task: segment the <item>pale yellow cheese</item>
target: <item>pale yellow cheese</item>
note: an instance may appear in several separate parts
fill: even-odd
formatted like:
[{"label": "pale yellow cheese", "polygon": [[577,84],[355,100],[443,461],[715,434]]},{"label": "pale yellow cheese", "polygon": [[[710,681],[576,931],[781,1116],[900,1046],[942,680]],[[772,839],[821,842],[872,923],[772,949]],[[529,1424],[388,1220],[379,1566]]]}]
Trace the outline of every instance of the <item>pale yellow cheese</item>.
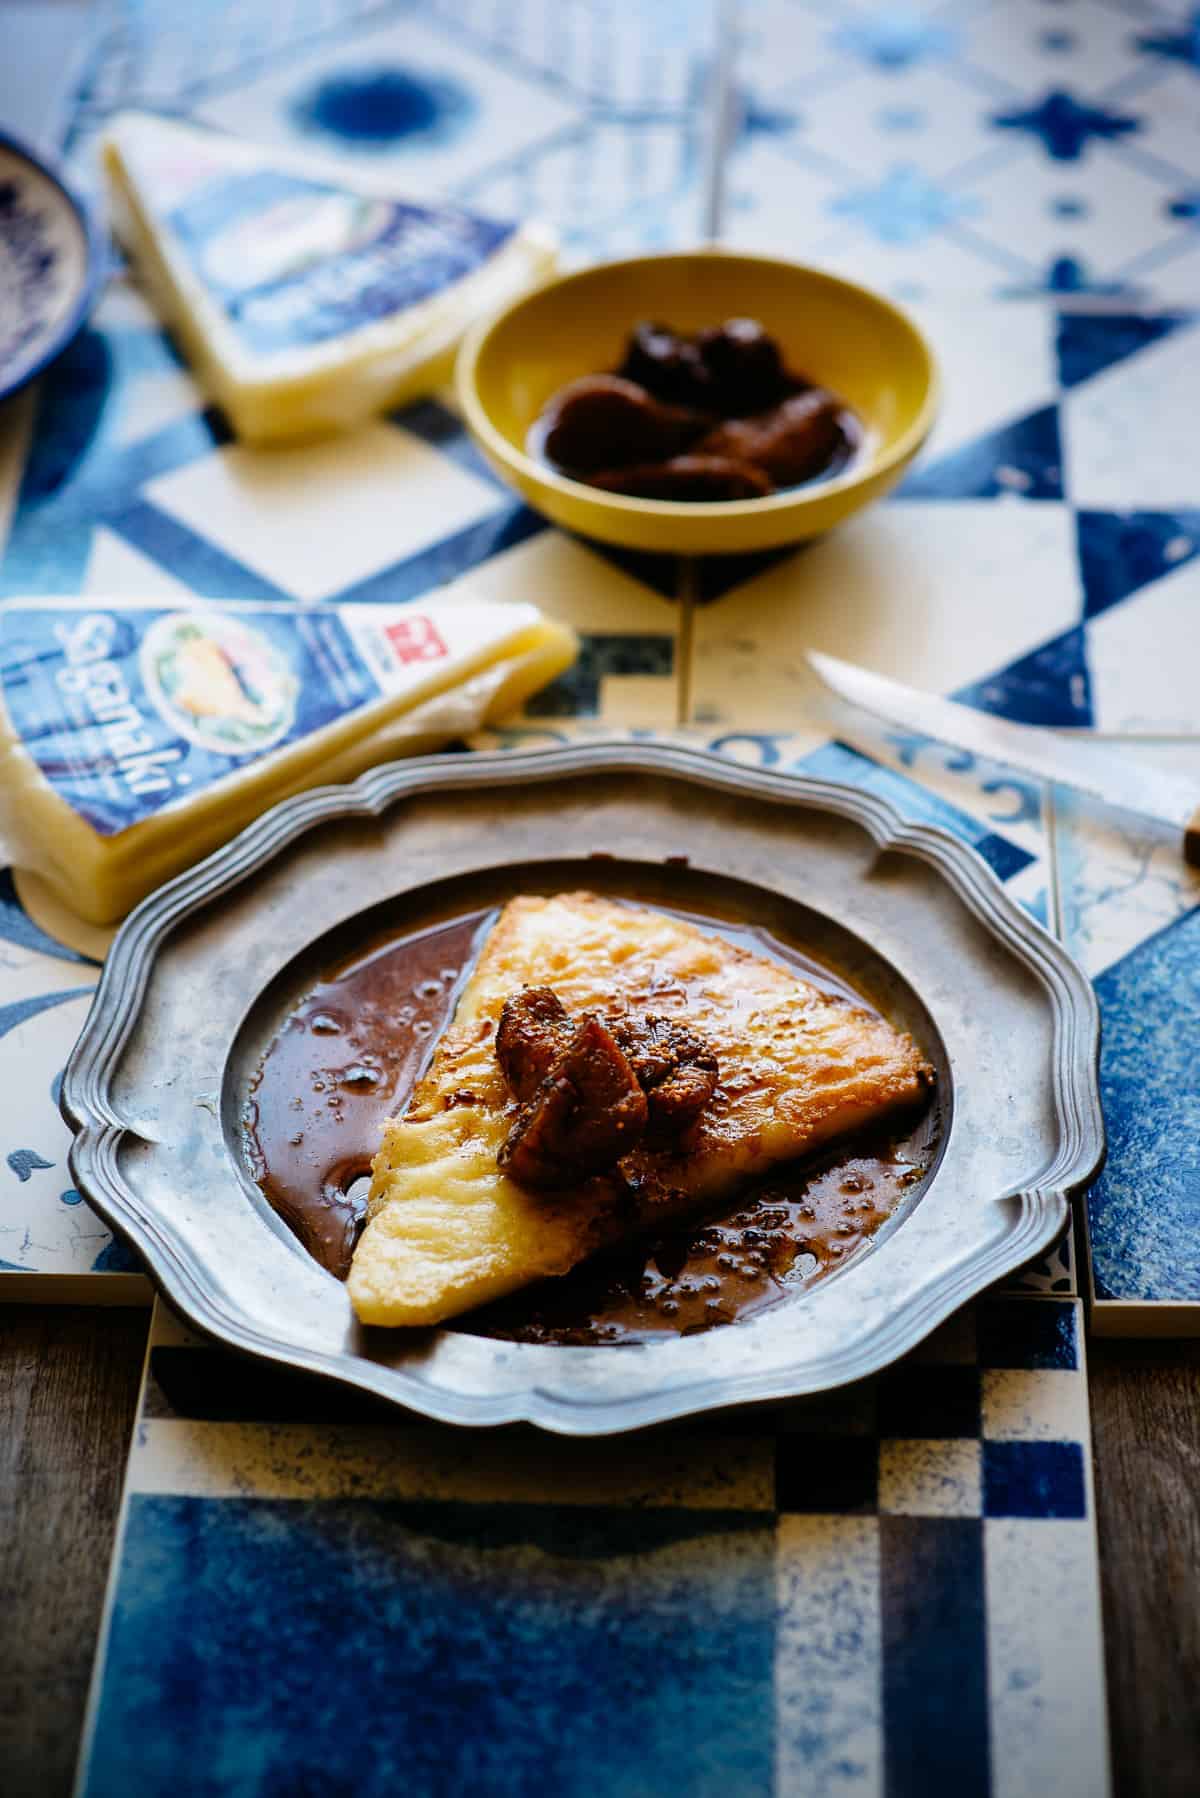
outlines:
[{"label": "pale yellow cheese", "polygon": [[[308,156],[254,145],[177,120],[132,113],[119,116],[106,133],[103,154],[113,198],[115,227],[144,277],[157,308],[179,339],[203,385],[247,442],[291,441],[340,429],[434,391],[449,378],[454,351],[467,324],[552,274],[557,256],[553,239],[542,227],[523,225],[480,264],[429,297],[340,329],[276,347],[250,342],[228,309],[241,261],[260,260],[268,277],[276,265],[302,279],[308,266],[326,265],[333,293],[353,299],[355,224],[366,216],[365,264],[369,265],[371,208],[382,218],[398,197]],[[241,240],[236,216],[212,279],[175,224],[180,200],[242,175],[313,182],[313,193],[247,218]],[[263,279],[264,304],[272,304],[271,280]]]}]

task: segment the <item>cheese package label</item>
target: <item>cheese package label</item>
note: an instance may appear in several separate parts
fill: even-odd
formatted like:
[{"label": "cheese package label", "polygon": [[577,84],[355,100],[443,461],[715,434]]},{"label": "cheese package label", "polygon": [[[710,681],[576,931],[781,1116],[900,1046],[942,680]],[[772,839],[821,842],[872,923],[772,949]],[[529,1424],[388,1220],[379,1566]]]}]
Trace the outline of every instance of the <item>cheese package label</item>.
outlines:
[{"label": "cheese package label", "polygon": [[219,305],[247,349],[263,354],[326,341],[419,304],[480,268],[512,237],[516,227],[451,208],[431,208],[339,189],[279,168],[212,175],[203,157],[176,170],[166,218],[195,273]]},{"label": "cheese package label", "polygon": [[429,684],[430,676],[468,654],[476,658],[513,635],[513,609],[464,604],[432,610],[347,605],[303,611],[261,606],[193,608],[42,606],[4,609],[0,681],[10,726],[54,792],[100,835],[111,836],[269,754],[383,698],[398,699]]}]

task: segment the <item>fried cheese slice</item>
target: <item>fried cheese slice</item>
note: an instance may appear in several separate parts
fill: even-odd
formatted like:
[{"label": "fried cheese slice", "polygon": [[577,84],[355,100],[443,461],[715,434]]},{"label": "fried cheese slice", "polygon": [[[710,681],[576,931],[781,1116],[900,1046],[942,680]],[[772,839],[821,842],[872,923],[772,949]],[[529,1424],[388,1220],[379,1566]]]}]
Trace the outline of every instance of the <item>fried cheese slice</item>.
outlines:
[{"label": "fried cheese slice", "polygon": [[[923,1100],[933,1073],[912,1040],[875,1013],[801,979],[784,965],[669,914],[584,892],[515,898],[503,908],[460,995],[456,1011],[404,1113],[389,1120],[373,1168],[368,1223],[355,1252],[347,1288],[360,1321],[380,1325],[433,1325],[547,1276],[563,1274],[598,1249],[709,1209],[775,1166]],[[721,1075],[714,1097],[681,1139],[667,1148],[637,1147],[613,1170],[563,1193],[528,1192],[500,1171],[498,1160],[517,1108],[495,1057],[494,1035],[505,1000],[525,986],[551,986],[570,1013],[612,1016],[631,1009],[685,1020],[717,1053]]]}]

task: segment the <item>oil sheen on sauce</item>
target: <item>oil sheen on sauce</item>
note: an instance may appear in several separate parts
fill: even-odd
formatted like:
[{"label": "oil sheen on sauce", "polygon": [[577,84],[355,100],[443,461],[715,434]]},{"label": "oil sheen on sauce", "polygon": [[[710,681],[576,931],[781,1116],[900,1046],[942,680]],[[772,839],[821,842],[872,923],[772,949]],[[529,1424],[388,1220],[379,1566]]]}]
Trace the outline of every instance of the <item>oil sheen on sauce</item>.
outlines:
[{"label": "oil sheen on sauce", "polygon": [[[495,912],[476,911],[377,946],[320,982],[290,1014],[268,1049],[252,1083],[245,1119],[250,1168],[268,1200],[322,1266],[344,1279],[365,1217],[367,1179],[385,1119],[401,1108],[424,1068]],[[516,1340],[578,1344],[630,1342],[702,1331],[753,1314],[844,1266],[884,1224],[931,1163],[937,1125],[932,1107],[904,1137],[861,1138],[779,1170],[745,1192],[727,1214],[636,1245],[456,1320],[458,1330]],[[744,928],[701,916],[690,921],[786,964],[812,983],[866,1002],[823,967],[760,928]]]}]

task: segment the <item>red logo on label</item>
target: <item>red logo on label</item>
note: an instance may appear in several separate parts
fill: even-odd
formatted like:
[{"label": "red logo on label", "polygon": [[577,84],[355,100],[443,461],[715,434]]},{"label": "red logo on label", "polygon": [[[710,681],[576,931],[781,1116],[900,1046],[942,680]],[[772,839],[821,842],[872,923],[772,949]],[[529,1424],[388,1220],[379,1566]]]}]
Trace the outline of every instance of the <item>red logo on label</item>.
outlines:
[{"label": "red logo on label", "polygon": [[401,665],[436,661],[447,656],[449,652],[432,619],[421,614],[385,626],[385,634]]}]

